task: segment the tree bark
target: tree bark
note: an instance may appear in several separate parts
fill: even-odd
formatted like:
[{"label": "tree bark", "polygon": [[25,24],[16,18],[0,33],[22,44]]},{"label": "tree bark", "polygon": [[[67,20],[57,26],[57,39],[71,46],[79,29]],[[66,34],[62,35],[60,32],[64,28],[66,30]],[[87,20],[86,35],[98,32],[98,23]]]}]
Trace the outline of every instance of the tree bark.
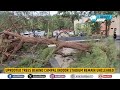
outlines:
[{"label": "tree bark", "polygon": [[106,34],[105,32],[106,36],[107,38],[108,36],[108,28],[107,30],[108,23],[106,19]]},{"label": "tree bark", "polygon": [[[24,42],[25,43],[40,44],[48,45],[51,44],[56,44],[57,47],[56,48],[54,52],[53,53],[57,52],[58,50],[63,48],[63,47],[67,48],[71,48],[79,50],[84,52],[88,52],[91,53],[91,46],[90,45],[76,42],[67,42],[59,40],[55,41],[57,40],[54,38],[48,39],[50,38],[39,38],[31,37],[27,37],[20,35],[17,33],[7,31],[3,31],[3,34],[7,35],[9,37],[10,36],[15,37],[13,39],[7,38],[10,42],[11,44],[10,48],[14,49],[12,50],[10,49],[6,52],[4,53],[12,53],[10,55],[6,54],[4,54],[2,55],[6,58],[3,59],[11,60],[11,59],[14,53],[15,54],[20,48],[21,50],[21,48]],[[15,44],[17,45],[14,45]]]}]

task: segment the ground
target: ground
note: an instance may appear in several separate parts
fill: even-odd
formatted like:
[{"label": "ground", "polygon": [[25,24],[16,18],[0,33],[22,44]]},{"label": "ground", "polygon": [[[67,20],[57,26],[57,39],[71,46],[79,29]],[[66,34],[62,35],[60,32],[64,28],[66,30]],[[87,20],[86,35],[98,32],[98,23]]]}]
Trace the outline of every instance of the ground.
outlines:
[{"label": "ground", "polygon": [[[24,45],[24,46],[16,55],[12,60],[4,62],[4,63],[0,65],[0,70],[3,70],[3,68],[8,67],[50,67],[50,68],[54,67],[58,67],[62,68],[67,67],[84,68],[89,68],[89,67],[93,68],[93,67],[97,68],[108,67],[113,67],[117,69],[117,72],[120,72],[120,40],[118,40],[114,41],[110,36],[110,38],[104,39],[98,42],[94,41],[88,42],[93,46],[92,50],[93,52],[92,54],[86,53],[87,54],[80,52],[75,53],[77,54],[73,54],[69,56],[64,57],[60,55],[51,55],[51,54],[54,49],[55,48],[50,48],[43,46],[39,45],[36,47],[32,47],[32,49],[30,45]],[[76,52],[71,50],[72,49],[63,48],[64,54],[67,52]],[[45,61],[46,60],[48,61]],[[46,62],[48,63],[45,63]]]}]

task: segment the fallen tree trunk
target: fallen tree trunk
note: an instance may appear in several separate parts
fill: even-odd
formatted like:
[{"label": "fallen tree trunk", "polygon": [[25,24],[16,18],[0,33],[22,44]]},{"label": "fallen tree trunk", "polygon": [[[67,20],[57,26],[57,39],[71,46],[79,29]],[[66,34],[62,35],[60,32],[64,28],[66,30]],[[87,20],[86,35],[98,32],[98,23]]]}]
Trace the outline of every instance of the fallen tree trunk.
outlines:
[{"label": "fallen tree trunk", "polygon": [[[10,53],[12,54],[8,55],[3,54],[3,57],[4,55],[5,59],[10,60],[13,54],[14,54],[22,47],[23,43],[27,43],[38,44],[50,45],[51,44],[56,44],[57,47],[56,48],[54,52],[53,53],[57,52],[58,50],[63,48],[63,47],[67,48],[71,48],[83,51],[84,52],[90,52],[90,50],[91,46],[86,44],[75,42],[67,42],[59,40],[57,40],[54,38],[48,39],[50,38],[42,38],[30,37],[26,37],[10,31],[3,31],[3,35],[4,33],[3,38],[4,38],[9,40],[11,44],[10,49],[11,47],[13,51],[9,50],[6,52],[3,53]],[[12,43],[13,45],[16,41],[16,45],[15,45],[13,49],[13,47]],[[14,37],[12,38],[9,37]]]},{"label": "fallen tree trunk", "polygon": [[16,33],[11,32],[7,31],[3,31],[3,33],[11,36],[17,37],[17,39],[19,39],[26,43],[30,43],[37,44],[37,43],[42,44],[53,44],[57,43],[57,41],[53,39],[43,38],[29,37],[25,37]]}]

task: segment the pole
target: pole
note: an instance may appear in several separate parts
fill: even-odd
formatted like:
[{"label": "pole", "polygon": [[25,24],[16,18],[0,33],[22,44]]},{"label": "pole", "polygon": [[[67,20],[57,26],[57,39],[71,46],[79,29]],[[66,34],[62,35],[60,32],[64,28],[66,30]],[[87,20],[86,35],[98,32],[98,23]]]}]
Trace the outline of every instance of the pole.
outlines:
[{"label": "pole", "polygon": [[[50,31],[49,28],[49,20],[51,19],[48,19],[48,27],[47,38],[49,38]],[[50,10],[49,12],[49,17],[50,15]]]},{"label": "pole", "polygon": [[[120,40],[120,15],[118,15],[119,21],[119,28],[117,29],[118,33],[117,38],[118,39]],[[118,48],[120,51],[120,41],[118,44]],[[119,55],[120,57],[120,54]]]},{"label": "pole", "polygon": [[107,37],[108,37],[108,33],[107,26],[108,23],[106,19],[105,22],[106,20],[106,34],[105,32],[106,36]]}]

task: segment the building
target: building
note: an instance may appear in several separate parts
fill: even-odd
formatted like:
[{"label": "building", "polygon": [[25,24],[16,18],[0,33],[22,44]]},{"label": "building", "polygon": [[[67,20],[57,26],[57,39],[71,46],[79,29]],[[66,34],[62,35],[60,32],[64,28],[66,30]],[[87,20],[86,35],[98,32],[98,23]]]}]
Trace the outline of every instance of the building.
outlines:
[{"label": "building", "polygon": [[[114,29],[116,29],[116,33],[119,37],[120,35],[120,16],[116,16],[118,17],[114,17],[111,21],[110,29],[109,30],[108,35],[112,36],[114,32]],[[79,20],[80,21],[76,20],[74,22],[74,29],[76,32],[76,25],[79,24],[77,23],[82,24],[89,20],[89,18],[84,17]],[[105,22],[101,22],[101,26],[100,31],[102,32],[99,32],[105,34],[106,28],[106,23]]]},{"label": "building", "polygon": [[118,16],[114,18],[111,20],[110,30],[109,31],[109,35],[113,35],[114,31],[114,29],[116,29],[116,33],[119,37],[120,33],[120,16]]},{"label": "building", "polygon": [[74,30],[76,35],[77,31],[76,28],[77,24],[83,24],[87,21],[88,21],[89,18],[87,17],[83,17],[79,20],[75,20],[74,23]]}]

